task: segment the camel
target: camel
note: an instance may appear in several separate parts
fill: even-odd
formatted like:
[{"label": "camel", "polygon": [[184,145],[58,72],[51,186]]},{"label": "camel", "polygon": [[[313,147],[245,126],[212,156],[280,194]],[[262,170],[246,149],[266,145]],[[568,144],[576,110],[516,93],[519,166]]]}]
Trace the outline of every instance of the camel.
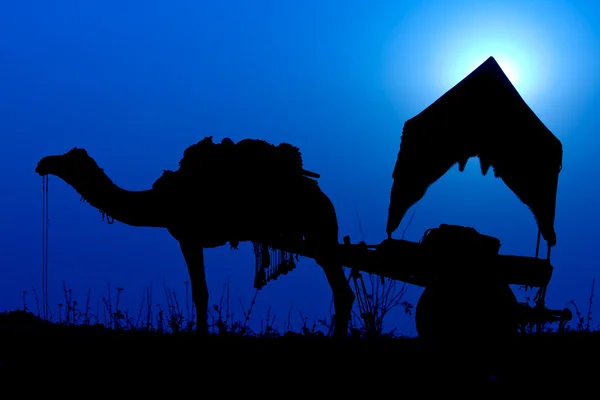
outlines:
[{"label": "camel", "polygon": [[[130,191],[117,186],[103,171],[85,149],[75,148],[61,155],[50,155],[41,159],[36,168],[38,175],[54,175],[72,187],[92,206],[98,209],[105,216],[131,226],[165,228],[178,242],[187,266],[191,284],[192,298],[197,310],[196,333],[208,334],[208,303],[209,293],[205,276],[204,249],[220,247],[229,242],[233,249],[241,242],[254,242],[258,262],[264,267],[269,265],[267,248],[281,251],[285,255],[296,254],[313,258],[323,269],[333,294],[334,312],[333,337],[347,336],[351,312],[355,297],[340,263],[330,258],[328,249],[338,244],[338,222],[333,204],[315,180],[319,175],[303,169],[300,152],[296,147],[283,143],[276,147],[259,139],[243,139],[236,144],[226,138],[220,143],[212,143],[212,137],[207,137],[186,149],[176,171],[165,170],[148,190]],[[257,244],[263,244],[262,251],[257,249]]]}]

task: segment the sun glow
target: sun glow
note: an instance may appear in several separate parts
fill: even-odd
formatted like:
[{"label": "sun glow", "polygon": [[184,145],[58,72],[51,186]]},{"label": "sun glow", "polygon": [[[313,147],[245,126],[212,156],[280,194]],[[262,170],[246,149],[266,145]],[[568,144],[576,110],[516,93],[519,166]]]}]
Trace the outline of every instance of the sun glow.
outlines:
[{"label": "sun glow", "polygon": [[550,51],[554,46],[547,34],[548,30],[535,17],[540,13],[526,12],[515,13],[516,5],[510,7],[499,4],[469,2],[467,6],[452,6],[448,3],[439,3],[421,7],[409,18],[404,19],[389,44],[386,64],[389,88],[396,91],[400,104],[408,101],[406,92],[411,92],[411,103],[417,107],[414,96],[424,97],[420,107],[443,94],[471,73],[489,57],[494,57],[504,72],[525,101],[534,103],[542,100],[543,93],[557,84],[550,79],[555,77],[559,66],[556,56]]},{"label": "sun glow", "polygon": [[535,54],[531,44],[518,40],[518,35],[514,34],[510,35],[506,34],[502,35],[496,34],[481,34],[474,38],[469,35],[466,41],[461,35],[449,42],[447,46],[462,50],[456,52],[457,56],[446,59],[444,63],[447,67],[442,69],[438,75],[441,84],[448,89],[463,79],[491,56],[495,58],[505,74],[520,94],[526,98],[531,98],[543,90],[544,76],[544,67],[539,56]]},{"label": "sun glow", "polygon": [[530,76],[528,85],[526,79],[529,71],[527,71],[527,62],[517,55],[495,54],[484,54],[481,52],[478,56],[472,55],[464,57],[462,61],[457,60],[456,65],[448,75],[448,80],[447,85],[452,85],[460,81],[483,63],[490,56],[494,57],[505,74],[518,91],[523,92],[528,92],[534,82]]},{"label": "sun glow", "polygon": [[518,67],[509,60],[505,59],[496,59],[496,60],[506,75],[513,84],[515,86],[519,86],[521,85]]},{"label": "sun glow", "polygon": [[571,1],[561,0],[550,3],[542,0],[522,1],[513,0],[491,1],[464,0],[453,2],[439,0],[419,3],[398,19],[398,25],[391,34],[386,45],[383,61],[384,84],[394,105],[401,114],[401,118],[407,118],[418,113],[462,80],[490,57],[494,57],[510,81],[528,105],[542,118],[549,123],[558,118],[573,119],[587,107],[584,99],[596,99],[599,79],[600,54],[596,51],[600,37],[586,15],[581,14]]}]

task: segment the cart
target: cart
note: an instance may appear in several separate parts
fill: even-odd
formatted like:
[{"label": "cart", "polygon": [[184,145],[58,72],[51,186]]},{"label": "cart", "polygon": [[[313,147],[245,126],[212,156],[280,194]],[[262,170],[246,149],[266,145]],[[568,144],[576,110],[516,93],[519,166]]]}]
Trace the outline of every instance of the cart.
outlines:
[{"label": "cart", "polygon": [[[562,168],[563,145],[528,106],[494,59],[490,57],[470,74],[421,112],[405,122],[398,155],[392,176],[394,180],[391,190],[387,226],[388,238],[377,245],[351,244],[349,236],[333,252],[336,261],[352,269],[354,278],[362,271],[420,286],[425,288],[417,304],[415,317],[418,334],[424,337],[492,333],[510,333],[527,324],[534,324],[539,332],[544,322],[566,322],[572,318],[570,310],[550,310],[545,307],[546,289],[551,278],[553,269],[550,259],[551,248],[556,244],[556,233],[554,229],[558,176]],[[444,225],[427,232],[419,243],[395,239],[391,236],[409,209],[424,196],[428,188],[455,165],[463,172],[470,158],[479,158],[482,174],[486,175],[492,167],[495,178],[500,178],[534,214],[538,227],[537,244],[534,257],[499,254],[500,241],[467,227]],[[538,288],[534,306],[519,303],[509,285],[520,285],[530,288]],[[547,258],[539,258],[541,237],[548,245]]]},{"label": "cart", "polygon": [[[332,257],[345,266],[352,269],[350,276],[356,280],[361,279],[360,271],[400,281],[425,288],[418,301],[415,312],[416,331],[420,337],[433,338],[475,335],[479,336],[514,333],[528,324],[535,326],[539,331],[544,323],[555,322],[565,323],[573,318],[570,309],[552,310],[545,307],[545,290],[551,279],[553,268],[548,258],[532,257],[500,254],[481,242],[493,242],[497,239],[478,233],[473,228],[443,224],[438,228],[430,229],[419,243],[401,239],[387,239],[376,245],[369,245],[365,243],[351,244],[349,236],[333,252]],[[536,304],[532,306],[518,301],[510,285],[517,285],[528,288],[537,288]],[[431,233],[443,233],[433,240],[427,241]],[[355,284],[356,295],[361,297],[361,285]],[[461,237],[460,232],[469,233]]]},{"label": "cart", "polygon": [[[554,227],[558,176],[562,168],[563,145],[528,106],[494,59],[490,58],[420,113],[405,122],[398,155],[394,169],[386,231],[389,238],[377,245],[351,244],[349,236],[333,252],[336,261],[356,271],[363,271],[420,286],[425,288],[417,304],[415,317],[418,334],[425,337],[491,333],[510,333],[527,324],[534,324],[539,332],[544,322],[569,321],[572,317],[570,310],[550,310],[545,307],[546,289],[551,278],[553,269],[550,259],[551,248],[556,244],[556,233]],[[478,158],[483,176],[492,168],[495,177],[501,179],[533,213],[539,227],[535,257],[499,254],[500,241],[467,227],[444,225],[428,231],[420,242],[392,239],[392,235],[409,209],[424,196],[428,188],[455,165],[463,172],[470,158]],[[509,285],[538,288],[534,306],[519,303]],[[540,241],[543,236],[549,249],[545,259],[539,256]]]},{"label": "cart", "polygon": [[[540,332],[545,323],[560,322],[562,326],[573,318],[569,308],[561,310],[548,309],[545,305],[546,289],[552,277],[553,268],[548,255],[546,259],[539,256],[540,235],[538,234],[536,257],[500,254],[500,241],[496,238],[482,234],[470,227],[443,224],[438,227],[428,230],[419,242],[389,238],[378,244],[370,245],[363,242],[352,244],[349,236],[345,236],[342,243],[326,248],[316,248],[303,242],[293,246],[288,243],[270,243],[276,247],[306,257],[316,259],[328,258],[331,262],[351,269],[348,279],[354,281],[354,290],[360,304],[368,302],[369,293],[361,282],[363,272],[425,288],[416,304],[415,321],[419,337],[437,340],[445,338],[496,337],[511,335],[529,326]],[[533,305],[518,301],[512,289],[511,284],[537,290]],[[373,323],[361,308],[361,315],[368,330]]]}]

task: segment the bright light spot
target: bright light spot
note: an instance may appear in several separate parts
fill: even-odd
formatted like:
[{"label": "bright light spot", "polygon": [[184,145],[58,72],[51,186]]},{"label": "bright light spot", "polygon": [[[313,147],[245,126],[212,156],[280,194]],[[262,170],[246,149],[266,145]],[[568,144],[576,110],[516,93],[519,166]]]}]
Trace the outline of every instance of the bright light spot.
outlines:
[{"label": "bright light spot", "polygon": [[[387,70],[390,88],[396,91],[400,103],[414,105],[416,111],[430,103],[462,80],[490,57],[494,57],[508,78],[527,103],[533,104],[541,100],[545,91],[557,84],[549,79],[557,70],[557,58],[550,53],[551,44],[544,30],[536,22],[532,13],[521,15],[499,3],[495,6],[483,2],[462,7],[438,4],[423,8],[410,19],[404,19],[389,46]],[[415,96],[423,96],[422,101],[417,102]],[[412,96],[408,103],[408,91]]]},{"label": "bright light spot", "polygon": [[[516,87],[520,86],[521,82],[519,80],[519,76],[518,69],[515,63],[511,62],[510,59],[499,59],[498,57],[494,57],[507,77],[508,77],[512,84]],[[481,63],[475,62],[471,66],[471,71],[477,68]]]},{"label": "bright light spot", "polygon": [[481,41],[471,41],[470,46],[465,43],[462,55],[454,59],[451,66],[442,78],[440,83],[449,89],[472,72],[491,56],[497,61],[504,73],[522,96],[527,97],[533,96],[542,83],[543,71],[536,72],[540,63],[531,57],[526,46],[514,44],[510,40],[502,41],[491,38],[482,38]]},{"label": "bright light spot", "polygon": [[513,84],[513,85],[518,86],[520,83],[519,78],[520,78],[518,70],[518,68],[509,61],[505,60],[497,60],[497,61],[502,69],[509,79]]},{"label": "bright light spot", "polygon": [[596,98],[599,79],[600,54],[597,50],[600,37],[591,21],[574,6],[572,1],[560,0],[549,2],[542,0],[523,1],[513,0],[491,1],[462,0],[417,2],[409,13],[399,11],[398,24],[386,47],[384,70],[385,84],[392,100],[403,118],[414,116],[466,77],[492,55],[524,100],[543,121],[552,124],[560,118],[572,120],[587,108],[586,100]]}]

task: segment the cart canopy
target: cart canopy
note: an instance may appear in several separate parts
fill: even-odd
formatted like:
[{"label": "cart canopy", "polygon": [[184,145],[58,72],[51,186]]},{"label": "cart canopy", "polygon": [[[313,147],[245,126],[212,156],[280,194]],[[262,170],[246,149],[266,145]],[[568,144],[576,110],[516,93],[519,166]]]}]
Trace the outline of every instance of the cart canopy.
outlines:
[{"label": "cart canopy", "polygon": [[464,171],[468,158],[479,157],[483,176],[492,166],[495,177],[499,177],[532,212],[543,237],[550,247],[556,245],[556,235],[554,227],[558,176],[562,166],[562,144],[542,122],[525,102],[494,59],[490,57],[474,71],[419,114],[404,123],[400,147],[394,170],[387,224],[387,232],[389,236],[396,230],[408,209],[424,196],[427,189],[457,163],[460,171]]}]

